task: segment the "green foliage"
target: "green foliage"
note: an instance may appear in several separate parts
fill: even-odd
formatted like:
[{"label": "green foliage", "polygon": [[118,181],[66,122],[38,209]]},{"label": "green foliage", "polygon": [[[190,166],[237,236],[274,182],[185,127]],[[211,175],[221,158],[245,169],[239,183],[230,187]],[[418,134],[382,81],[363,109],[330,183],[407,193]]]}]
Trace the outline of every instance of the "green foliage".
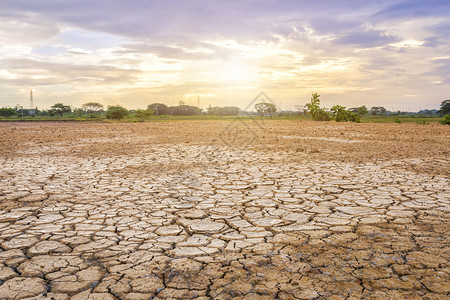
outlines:
[{"label": "green foliage", "polygon": [[394,120],[394,122],[399,124],[403,122],[402,121],[400,118],[396,117]]},{"label": "green foliage", "polygon": [[140,120],[142,120],[142,121],[149,118],[154,115],[154,111],[151,109],[143,110],[139,109],[134,112],[134,116]]},{"label": "green foliage", "polygon": [[322,108],[320,108],[320,100],[319,97],[321,96],[316,93],[312,94],[311,101],[310,103],[306,104],[308,110],[308,114],[310,114],[313,120],[320,121],[329,121],[331,118],[329,114]]},{"label": "green foliage", "polygon": [[103,109],[103,105],[99,103],[95,102],[89,102],[82,105],[82,108],[87,111],[91,114],[91,118],[92,118],[94,113]]},{"label": "green foliage", "polygon": [[13,116],[16,115],[16,111],[13,108],[3,107],[1,108],[0,109],[0,116],[7,117]]},{"label": "green foliage", "polygon": [[347,116],[345,107],[338,105],[336,105],[331,108],[332,113],[332,117],[336,122],[340,122],[347,121]]},{"label": "green foliage", "polygon": [[332,118],[337,122],[349,122],[347,121],[354,122],[360,122],[360,119],[358,114],[350,111],[348,109],[347,111],[345,107],[338,105],[336,105],[331,108],[332,114]]},{"label": "green foliage", "polygon": [[440,123],[444,125],[450,125],[450,114],[448,114],[444,116],[442,120],[440,120]]},{"label": "green foliage", "polygon": [[81,116],[85,115],[85,111],[83,109],[79,108],[75,108],[72,113],[73,116],[76,117],[83,117]]},{"label": "green foliage", "polygon": [[269,115],[274,116],[277,111],[277,110],[274,104],[270,103],[267,103],[263,102],[264,103],[259,103],[255,104],[255,108],[258,114],[262,117],[266,116],[264,115]]},{"label": "green foliage", "polygon": [[358,107],[358,109],[357,113],[359,116],[363,116],[367,114],[368,114],[369,111],[368,110],[366,106],[360,106],[362,107]]},{"label": "green foliage", "polygon": [[155,113],[156,116],[167,115],[168,113],[168,106],[162,103],[153,103],[149,105],[148,104],[147,109],[152,109]]},{"label": "green foliage", "polygon": [[417,123],[415,124],[424,125],[428,125],[431,123],[424,121],[426,120],[420,120],[415,122]]},{"label": "green foliage", "polygon": [[[183,104],[183,105],[176,106],[172,106],[168,108],[168,112],[170,115],[179,116],[188,116],[199,115],[202,113],[201,109],[195,106],[192,106]],[[179,102],[182,103],[182,101]]]},{"label": "green foliage", "polygon": [[240,108],[232,106],[220,107],[210,107],[212,106],[208,107],[207,112],[208,115],[227,116],[235,116],[239,114],[241,110],[240,109]]},{"label": "green foliage", "polygon": [[359,115],[361,117],[367,115],[369,111],[368,110],[366,106],[363,106],[359,107],[349,108],[348,111],[352,112]]},{"label": "green foliage", "polygon": [[445,116],[450,114],[450,100],[445,100],[441,102],[440,110],[437,112],[441,115]]},{"label": "green foliage", "polygon": [[71,112],[71,110],[70,106],[62,104],[63,103],[57,103],[53,105],[50,110],[51,114],[58,114],[61,119],[63,115]]},{"label": "green foliage", "polygon": [[122,119],[129,114],[129,111],[126,109],[122,107],[117,105],[118,106],[108,106],[106,113],[106,118],[109,119],[115,119],[117,120]]},{"label": "green foliage", "polygon": [[387,110],[383,107],[379,106],[381,107],[373,107],[370,109],[370,113],[375,116],[386,116],[387,114]]}]

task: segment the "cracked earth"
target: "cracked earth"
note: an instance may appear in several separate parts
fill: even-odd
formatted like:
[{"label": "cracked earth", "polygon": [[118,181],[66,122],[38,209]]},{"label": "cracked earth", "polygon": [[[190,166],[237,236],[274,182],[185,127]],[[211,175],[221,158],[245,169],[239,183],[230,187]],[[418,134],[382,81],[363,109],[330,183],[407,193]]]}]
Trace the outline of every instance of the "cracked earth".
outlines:
[{"label": "cracked earth", "polygon": [[189,121],[183,122],[123,124],[1,123],[0,129],[0,299],[304,299],[446,299],[450,297],[449,231],[450,193],[448,148],[450,133],[449,126],[406,124],[348,124],[287,121],[249,122]]}]

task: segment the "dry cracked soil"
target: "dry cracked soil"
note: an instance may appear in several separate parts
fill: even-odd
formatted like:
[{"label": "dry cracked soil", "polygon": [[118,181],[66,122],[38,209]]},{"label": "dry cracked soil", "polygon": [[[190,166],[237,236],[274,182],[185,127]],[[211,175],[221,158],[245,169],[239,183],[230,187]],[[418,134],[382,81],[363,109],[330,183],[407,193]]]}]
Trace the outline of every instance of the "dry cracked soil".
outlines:
[{"label": "dry cracked soil", "polygon": [[191,121],[126,124],[80,123],[0,123],[0,299],[362,299],[450,299],[449,231],[450,194],[449,171],[450,126],[407,124],[355,124],[327,122],[243,120],[230,121]]}]

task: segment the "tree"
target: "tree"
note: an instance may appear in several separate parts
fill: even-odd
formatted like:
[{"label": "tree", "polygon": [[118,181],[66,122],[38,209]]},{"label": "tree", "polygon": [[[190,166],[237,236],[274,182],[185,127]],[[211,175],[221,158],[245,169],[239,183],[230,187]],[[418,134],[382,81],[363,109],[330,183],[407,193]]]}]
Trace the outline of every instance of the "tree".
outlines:
[{"label": "tree", "polygon": [[179,116],[185,116],[200,115],[202,112],[203,111],[199,108],[195,106],[184,105],[180,105],[178,106],[172,106],[168,108],[168,111],[170,115]]},{"label": "tree", "polygon": [[109,119],[114,119],[118,120],[123,118],[129,114],[129,111],[126,109],[122,107],[117,105],[118,106],[108,106],[106,113],[106,118]]},{"label": "tree", "polygon": [[154,115],[154,111],[152,109],[148,109],[144,110],[140,109],[134,112],[135,117],[141,120],[144,120]]},{"label": "tree", "polygon": [[346,121],[347,118],[346,113],[347,112],[345,108],[346,107],[344,107],[340,105],[333,105],[335,106],[331,107],[332,114],[332,118],[336,120],[335,121],[339,122]]},{"label": "tree", "polygon": [[383,107],[373,107],[370,109],[370,113],[375,116],[386,116],[387,114],[387,110]]},{"label": "tree", "polygon": [[70,106],[62,104],[63,103],[57,103],[52,106],[51,107],[51,112],[55,114],[58,114],[62,119],[63,114],[72,112]]},{"label": "tree", "polygon": [[360,106],[362,107],[358,107],[358,111],[356,112],[359,116],[363,116],[367,114],[368,114],[368,110],[366,106]]},{"label": "tree", "polygon": [[72,111],[72,115],[76,117],[83,117],[81,116],[85,115],[85,110],[81,108],[76,108]]},{"label": "tree", "polygon": [[207,110],[207,114],[209,115],[228,116],[235,116],[239,114],[241,110],[240,109],[240,108],[232,106],[220,107],[213,107],[209,106]]},{"label": "tree", "polygon": [[310,103],[306,104],[307,109],[313,120],[322,121],[329,121],[330,119],[330,115],[322,108],[320,108],[320,100],[319,97],[321,96],[316,93],[312,94],[311,98]]},{"label": "tree", "polygon": [[263,117],[266,115],[274,115],[277,111],[277,110],[274,104],[270,103],[268,103],[262,102],[264,103],[259,103],[255,104],[255,108],[258,114],[262,117]]},{"label": "tree", "polygon": [[95,102],[89,102],[82,105],[82,108],[87,111],[91,114],[91,118],[92,118],[94,113],[103,109],[103,105],[99,103]]},{"label": "tree", "polygon": [[332,117],[337,122],[349,122],[347,121],[356,122],[360,122],[360,120],[359,115],[351,111],[345,109],[345,107],[338,105],[336,105],[331,108],[332,113],[333,113]]},{"label": "tree", "polygon": [[168,106],[162,103],[153,103],[149,105],[148,104],[147,109],[152,109],[155,113],[156,116],[165,115],[169,114],[168,113]]},{"label": "tree", "polygon": [[450,100],[445,100],[441,102],[440,109],[438,112],[441,116],[450,114]]},{"label": "tree", "polygon": [[0,116],[7,117],[11,116],[16,115],[16,111],[13,108],[3,107],[1,108],[0,109]]}]

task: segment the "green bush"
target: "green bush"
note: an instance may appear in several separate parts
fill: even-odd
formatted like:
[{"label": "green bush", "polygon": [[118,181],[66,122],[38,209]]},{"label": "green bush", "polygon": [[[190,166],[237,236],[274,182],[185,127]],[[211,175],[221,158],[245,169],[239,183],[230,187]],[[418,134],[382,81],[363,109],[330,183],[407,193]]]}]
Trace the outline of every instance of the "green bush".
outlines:
[{"label": "green bush", "polygon": [[416,121],[416,124],[423,125],[425,125],[430,124],[428,123],[424,120],[418,120],[420,121]]},{"label": "green bush", "polygon": [[394,122],[399,124],[403,122],[402,121],[400,118],[396,117],[394,120]]},{"label": "green bush", "polygon": [[440,120],[440,123],[444,125],[450,125],[450,114],[448,114],[444,116],[442,120]]},{"label": "green bush", "polygon": [[16,111],[13,108],[3,107],[1,108],[0,109],[0,116],[7,117],[13,116],[16,115]]},{"label": "green bush", "polygon": [[118,120],[123,118],[129,114],[129,111],[126,109],[120,106],[108,106],[106,113],[106,118],[109,119],[114,119]]},{"label": "green bush", "polygon": [[360,122],[360,118],[358,114],[347,110],[346,109],[345,107],[338,105],[336,105],[331,108],[333,120],[334,118],[336,122]]},{"label": "green bush", "polygon": [[331,118],[329,114],[322,108],[320,108],[320,100],[319,97],[321,96],[316,93],[312,94],[311,101],[311,102],[306,105],[308,109],[308,112],[311,116],[313,120],[320,121],[329,121]]},{"label": "green bush", "polygon": [[149,118],[154,115],[154,111],[151,109],[143,110],[139,109],[134,112],[134,116],[140,120],[144,120]]}]

